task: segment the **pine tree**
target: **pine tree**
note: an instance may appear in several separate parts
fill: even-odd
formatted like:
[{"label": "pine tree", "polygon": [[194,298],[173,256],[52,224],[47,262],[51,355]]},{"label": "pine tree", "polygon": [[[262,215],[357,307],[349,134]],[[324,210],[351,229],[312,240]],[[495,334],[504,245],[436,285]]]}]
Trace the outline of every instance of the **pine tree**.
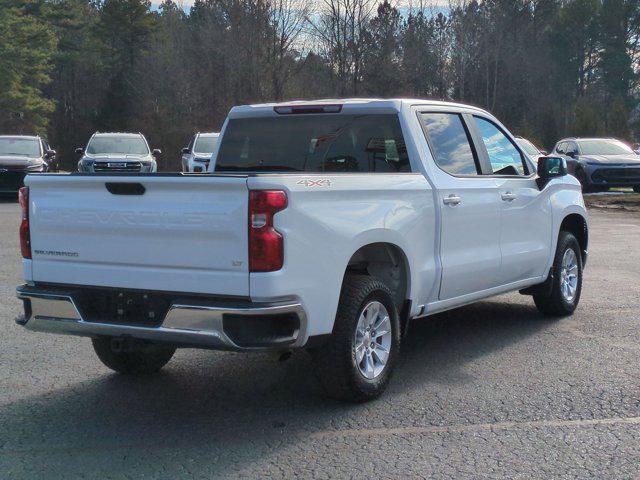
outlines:
[{"label": "pine tree", "polygon": [[370,20],[363,33],[364,55],[363,82],[368,94],[383,96],[392,96],[397,93],[401,86],[398,81],[400,73],[400,45],[399,40],[401,16],[398,10],[386,0],[378,6],[377,15]]},{"label": "pine tree", "polygon": [[45,90],[50,97],[56,99],[56,108],[52,115],[48,135],[50,141],[56,146],[63,168],[74,169],[76,160],[74,148],[85,145],[89,137],[95,130],[99,108],[107,85],[95,34],[98,12],[95,2],[91,0],[56,0],[49,3],[47,19],[58,40],[58,50],[53,59],[52,81]]},{"label": "pine tree", "polygon": [[43,89],[50,81],[51,61],[56,49],[56,39],[44,21],[42,11],[47,7],[38,0],[0,0],[0,65],[0,129],[4,132],[31,133],[44,133],[50,115],[55,105],[54,101],[44,96]]},{"label": "pine tree", "polygon": [[99,117],[100,127],[109,130],[126,130],[131,117],[135,110],[137,92],[133,88],[136,83],[131,80],[135,74],[136,62],[146,50],[154,24],[154,16],[150,11],[151,2],[147,0],[105,0],[100,11],[97,27],[98,38],[101,43],[100,48],[103,59],[108,80],[108,85]]},{"label": "pine tree", "polygon": [[630,53],[631,42],[638,42],[637,38],[632,38],[633,34],[630,28],[633,10],[638,8],[638,0],[604,0],[599,19],[601,51],[599,65],[602,72],[602,78],[606,90],[605,94],[609,100],[628,102],[630,101],[631,86],[634,75],[632,59]]}]

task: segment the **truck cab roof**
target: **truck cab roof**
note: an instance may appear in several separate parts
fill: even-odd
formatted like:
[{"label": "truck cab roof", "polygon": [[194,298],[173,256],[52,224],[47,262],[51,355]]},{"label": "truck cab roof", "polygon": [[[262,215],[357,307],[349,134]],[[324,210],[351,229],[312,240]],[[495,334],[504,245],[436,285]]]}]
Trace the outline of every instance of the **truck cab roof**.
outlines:
[{"label": "truck cab roof", "polygon": [[[306,107],[316,108],[327,107],[325,113],[351,113],[364,110],[373,113],[390,113],[399,112],[404,108],[418,105],[428,107],[441,108],[445,107],[479,112],[487,115],[491,115],[484,110],[471,105],[453,102],[422,99],[400,98],[391,99],[373,98],[349,98],[345,99],[323,99],[308,101],[293,101],[245,105],[233,107],[229,114],[229,118],[245,118],[253,116],[261,116],[282,113],[289,107],[302,109]],[[297,113],[295,111],[286,113]]]}]

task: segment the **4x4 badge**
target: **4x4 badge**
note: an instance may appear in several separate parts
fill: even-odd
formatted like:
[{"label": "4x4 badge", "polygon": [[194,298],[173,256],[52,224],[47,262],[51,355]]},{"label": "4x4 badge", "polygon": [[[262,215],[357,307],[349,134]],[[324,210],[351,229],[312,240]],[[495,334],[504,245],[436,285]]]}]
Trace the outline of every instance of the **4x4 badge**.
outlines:
[{"label": "4x4 badge", "polygon": [[307,187],[330,187],[332,182],[328,179],[302,179],[297,182],[298,185],[303,185]]}]

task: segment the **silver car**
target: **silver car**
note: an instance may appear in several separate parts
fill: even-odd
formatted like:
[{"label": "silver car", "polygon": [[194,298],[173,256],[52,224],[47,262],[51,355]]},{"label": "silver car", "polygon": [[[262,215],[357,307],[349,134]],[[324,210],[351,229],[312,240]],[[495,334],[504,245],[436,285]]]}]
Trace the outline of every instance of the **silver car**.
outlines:
[{"label": "silver car", "polygon": [[114,172],[131,172],[152,173],[157,171],[157,163],[156,159],[162,152],[158,149],[150,150],[147,140],[141,133],[94,133],[90,139],[85,149],[77,148],[76,153],[82,156],[78,163],[78,171],[87,173]]},{"label": "silver car", "polygon": [[192,137],[188,147],[182,148],[182,171],[199,173],[206,172],[208,168],[212,154],[216,145],[219,135],[218,131],[209,133],[198,133]]}]

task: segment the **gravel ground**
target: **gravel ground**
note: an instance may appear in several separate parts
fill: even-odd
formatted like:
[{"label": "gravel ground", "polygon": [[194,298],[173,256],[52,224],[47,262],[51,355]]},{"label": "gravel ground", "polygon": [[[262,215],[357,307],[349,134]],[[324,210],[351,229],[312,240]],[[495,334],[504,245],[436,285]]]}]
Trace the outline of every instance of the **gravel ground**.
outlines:
[{"label": "gravel ground", "polygon": [[640,478],[640,381],[638,363],[640,352],[640,214],[592,209],[590,256],[581,305],[573,317],[553,322],[539,316],[530,298],[513,293],[413,323],[397,371],[388,391],[381,399],[364,405],[343,404],[323,398],[303,351],[282,363],[269,356],[181,350],[159,375],[131,379],[113,374],[98,362],[87,339],[31,333],[13,323],[21,308],[13,293],[21,278],[17,233],[19,208],[14,202],[0,203],[0,315],[4,330],[0,338],[0,478],[265,478],[345,478],[563,478]]},{"label": "gravel ground", "polygon": [[625,191],[617,190],[613,190],[605,192],[588,194],[584,195],[585,202],[589,208],[609,209],[636,212],[640,212],[640,194],[637,194],[630,190]]}]

